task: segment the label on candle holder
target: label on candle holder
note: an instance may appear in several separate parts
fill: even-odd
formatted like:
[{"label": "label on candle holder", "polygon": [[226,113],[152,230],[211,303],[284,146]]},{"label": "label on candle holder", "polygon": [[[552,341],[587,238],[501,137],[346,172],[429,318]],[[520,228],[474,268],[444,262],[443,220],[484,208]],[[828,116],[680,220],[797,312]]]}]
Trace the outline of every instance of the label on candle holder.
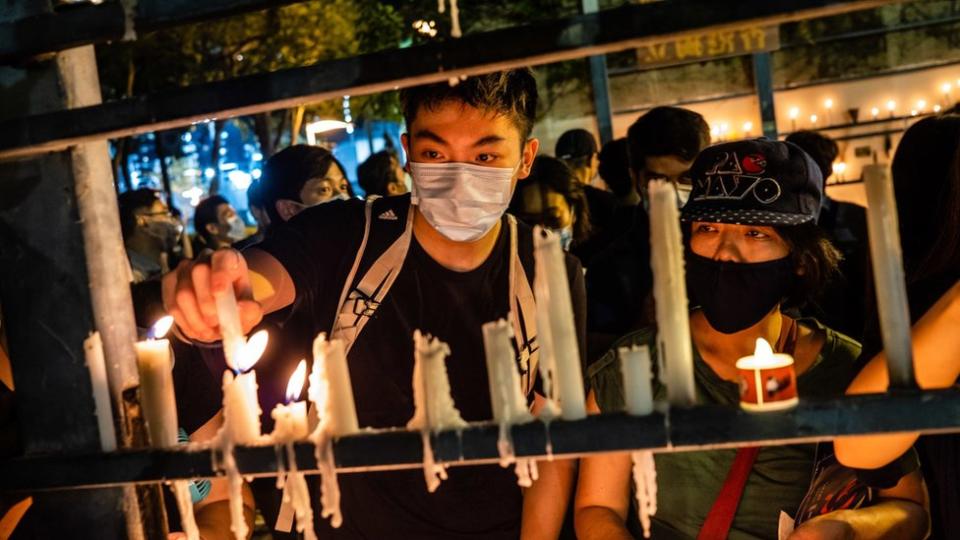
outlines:
[{"label": "label on candle holder", "polygon": [[797,384],[793,358],[786,354],[773,354],[768,343],[760,337],[755,355],[739,359],[736,364],[739,373],[740,401],[741,407],[749,411],[759,411],[780,410],[792,407],[798,403]]}]

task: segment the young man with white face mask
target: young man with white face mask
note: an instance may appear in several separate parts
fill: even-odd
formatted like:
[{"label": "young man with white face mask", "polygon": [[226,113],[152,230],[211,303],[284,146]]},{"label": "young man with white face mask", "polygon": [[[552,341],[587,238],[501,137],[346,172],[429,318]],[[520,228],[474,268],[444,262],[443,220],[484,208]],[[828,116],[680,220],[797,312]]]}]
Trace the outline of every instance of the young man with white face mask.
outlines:
[{"label": "young man with white face mask", "polygon": [[[255,325],[263,315],[291,306],[289,318],[307,329],[297,338],[306,342],[322,331],[345,341],[360,427],[403,427],[413,414],[413,330],[432,334],[451,346],[447,363],[453,400],[466,421],[482,421],[492,416],[480,325],[504,317],[513,323],[522,383],[534,413],[543,405],[537,371],[532,231],[505,213],[516,183],[528,175],[540,143],[529,137],[537,105],[536,84],[529,70],[515,70],[470,78],[454,86],[443,83],[401,92],[408,132],[402,139],[413,181],[413,193],[369,201],[336,201],[300,212],[259,245],[242,253],[221,249],[208,261],[185,265],[164,278],[164,303],[183,333],[196,340],[215,341],[220,338],[212,292],[232,286],[236,289],[245,330]],[[540,464],[540,480],[522,496],[513,471],[496,465],[452,468],[436,492],[428,493],[420,470],[340,475],[344,524],[336,530],[318,516],[316,527],[323,538],[516,538],[522,534],[524,538],[556,537],[569,498],[573,464],[559,460]],[[566,259],[580,347],[583,355],[585,299],[582,271],[573,257]]]}]

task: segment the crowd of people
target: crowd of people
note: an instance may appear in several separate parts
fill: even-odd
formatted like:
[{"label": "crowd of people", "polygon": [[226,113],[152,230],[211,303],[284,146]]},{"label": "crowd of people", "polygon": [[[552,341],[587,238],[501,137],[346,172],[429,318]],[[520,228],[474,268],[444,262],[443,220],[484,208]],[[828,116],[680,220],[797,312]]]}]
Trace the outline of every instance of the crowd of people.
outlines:
[{"label": "crowd of people", "polygon": [[[402,156],[390,150],[374,154],[356,170],[365,199],[356,198],[343,165],[325,148],[296,144],[271,156],[247,196],[256,230],[220,195],[200,201],[193,218],[193,239],[157,192],[141,188],[120,195],[121,225],[131,266],[138,325],[147,327],[161,312],[174,315],[177,405],[184,439],[208,441],[223,424],[218,381],[224,365],[213,292],[234,287],[245,331],[267,327],[272,340],[257,368],[264,431],[272,429],[269,412],[282,398],[288,377],[320,331],[345,341],[360,427],[403,427],[413,414],[413,331],[422,330],[450,344],[448,368],[452,396],[465,421],[489,420],[492,416],[480,325],[503,317],[514,323],[518,370],[531,412],[544,408],[535,323],[533,225],[556,232],[563,248],[589,410],[596,415],[624,410],[623,383],[615,350],[628,345],[657,346],[651,263],[648,183],[659,179],[675,185],[682,223],[697,402],[735,407],[740,399],[735,361],[752,353],[758,336],[795,358],[800,396],[811,400],[887,389],[863,207],[829,199],[824,191],[839,147],[820,132],[795,132],[782,141],[756,139],[711,144],[708,123],[696,112],[676,107],[656,107],[639,116],[624,137],[599,146],[590,131],[573,129],[559,137],[552,157],[532,135],[539,93],[530,70],[518,69],[401,91],[406,130]],[[833,442],[655,454],[659,504],[651,532],[654,539],[745,539],[960,538],[960,436],[899,434],[840,438]],[[317,514],[314,522],[321,538],[630,538],[639,536],[629,454],[613,453],[540,462],[538,481],[521,490],[512,471],[495,465],[452,467],[437,492],[427,493],[421,471],[383,471],[339,476],[344,524],[335,529]],[[918,381],[925,389],[953,386],[960,370],[960,116],[957,110],[922,119],[905,131],[892,166],[908,287]],[[231,538],[224,480],[197,482],[193,493],[203,539]],[[254,480],[244,489],[249,521],[258,511],[273,530],[281,503],[273,480]],[[654,372],[656,396],[665,396],[665,385]],[[297,538],[295,533],[270,530],[274,538]]]}]

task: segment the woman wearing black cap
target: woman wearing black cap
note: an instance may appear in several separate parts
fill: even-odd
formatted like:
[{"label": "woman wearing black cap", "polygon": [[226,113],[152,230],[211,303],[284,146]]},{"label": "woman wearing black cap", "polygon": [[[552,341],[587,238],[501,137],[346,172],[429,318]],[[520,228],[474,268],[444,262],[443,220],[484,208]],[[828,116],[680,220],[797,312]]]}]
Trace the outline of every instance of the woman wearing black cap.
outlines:
[{"label": "woman wearing black cap", "polygon": [[[692,306],[698,307],[690,315],[698,402],[736,407],[740,399],[735,361],[753,353],[757,338],[764,337],[778,351],[794,356],[800,396],[809,397],[840,396],[854,375],[860,344],[810,319],[795,318],[782,311],[811,297],[836,269],[838,254],[815,224],[820,209],[823,179],[815,163],[797,147],[788,143],[757,140],[716,145],[702,152],[690,170],[695,186],[682,212],[687,241],[687,282]],[[803,501],[815,474],[838,469],[831,455],[818,454],[815,444],[762,447],[759,452],[742,449],[657,454],[655,461],[659,488],[657,514],[653,517],[652,538],[728,538],[766,539],[780,536],[781,511],[803,523],[789,538],[922,538],[927,528],[922,486],[915,465],[908,475],[901,469],[883,480],[891,488],[878,490],[872,507],[821,514],[820,502]],[[576,526],[579,538],[628,538],[637,521],[631,514],[631,461],[628,454],[608,454],[582,459],[576,502]],[[622,337],[605,356],[590,367],[590,404],[596,412],[611,412],[623,409],[622,381],[615,352],[618,347],[643,344],[655,355],[655,329],[645,329]],[[847,501],[854,508],[864,504],[870,490],[861,489]],[[662,383],[654,384],[658,397],[666,394]],[[863,486],[850,473],[851,483],[840,487]]]}]

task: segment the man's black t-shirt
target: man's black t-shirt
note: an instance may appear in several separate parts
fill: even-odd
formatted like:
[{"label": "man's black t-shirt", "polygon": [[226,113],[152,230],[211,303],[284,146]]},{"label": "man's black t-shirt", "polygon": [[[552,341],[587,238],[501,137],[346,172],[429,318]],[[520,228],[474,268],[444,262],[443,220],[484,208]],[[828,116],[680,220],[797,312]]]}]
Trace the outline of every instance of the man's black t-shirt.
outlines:
[{"label": "man's black t-shirt", "polygon": [[[403,427],[415,412],[411,384],[414,359],[413,332],[418,329],[448,343],[452,352],[446,363],[455,404],[466,421],[489,420],[492,416],[481,329],[481,324],[507,316],[509,308],[508,288],[510,255],[509,228],[504,217],[498,240],[488,260],[469,272],[450,271],[431,258],[413,237],[405,262],[389,292],[352,346],[348,359],[360,427]],[[316,519],[318,534],[325,538],[518,538],[522,498],[513,471],[495,466],[451,467],[448,477],[434,494],[427,492],[422,470],[415,470],[339,475],[344,522],[340,529],[331,529],[328,520]],[[359,247],[364,224],[363,204],[355,201],[329,203],[303,212],[259,247],[277,258],[287,270],[296,286],[298,299],[290,317],[305,317],[312,332],[329,331],[343,285]],[[567,268],[582,356],[585,328],[585,295],[581,266],[568,255]],[[522,224],[518,226],[518,249],[525,269],[532,269],[532,231]],[[385,207],[406,209],[407,196],[378,201],[371,216],[376,221]]]}]

